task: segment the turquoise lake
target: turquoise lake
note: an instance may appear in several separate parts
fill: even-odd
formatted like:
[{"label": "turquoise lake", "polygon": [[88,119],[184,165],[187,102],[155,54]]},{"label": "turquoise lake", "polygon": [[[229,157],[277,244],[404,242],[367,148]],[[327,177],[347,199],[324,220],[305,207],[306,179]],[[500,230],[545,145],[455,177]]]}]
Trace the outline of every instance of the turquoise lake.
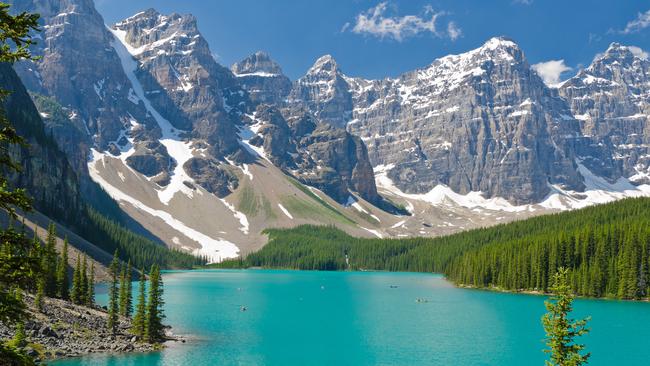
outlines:
[{"label": "turquoise lake", "polygon": [[[544,333],[539,320],[544,312],[544,298],[539,296],[507,294],[456,288],[440,276],[428,274],[371,272],[316,272],[261,270],[216,270],[206,271],[167,272],[164,277],[166,323],[172,325],[175,333],[190,336],[188,343],[172,344],[162,352],[113,356],[96,356],[55,362],[55,366],[102,365],[276,365],[280,366],[331,365],[544,365],[543,341]],[[618,301],[576,300],[574,317],[592,316],[591,333],[583,339],[592,355],[589,365],[650,365],[650,304]],[[99,294],[98,301],[105,301],[106,296]],[[429,302],[415,302],[418,297]],[[249,309],[242,313],[241,304]]]}]

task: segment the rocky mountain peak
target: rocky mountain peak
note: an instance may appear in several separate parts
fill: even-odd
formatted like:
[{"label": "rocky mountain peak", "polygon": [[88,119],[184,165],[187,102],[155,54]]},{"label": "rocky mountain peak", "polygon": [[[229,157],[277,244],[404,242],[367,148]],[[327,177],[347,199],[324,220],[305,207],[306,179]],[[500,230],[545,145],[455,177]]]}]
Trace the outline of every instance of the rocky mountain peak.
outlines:
[{"label": "rocky mountain peak", "polygon": [[291,89],[291,81],[283,73],[279,64],[272,59],[267,52],[259,51],[232,65],[231,70],[244,90],[248,91],[251,100],[255,103],[279,104],[284,102]]},{"label": "rocky mountain peak", "polygon": [[612,43],[604,53],[596,57],[594,61],[589,69],[593,69],[597,68],[599,64],[602,64],[616,66],[625,66],[630,65],[641,60],[641,58],[634,54],[631,47],[625,46],[618,43]]},{"label": "rocky mountain peak", "polygon": [[[596,57],[590,66],[565,82],[558,91],[570,103],[573,114],[581,121],[583,134],[595,140],[594,146],[602,146],[603,153],[596,154],[592,151],[584,153],[599,164],[586,165],[589,169],[602,176],[614,179],[624,176],[637,183],[649,182],[650,162],[648,158],[647,130],[650,125],[650,74],[650,63],[646,58],[645,52],[637,47],[612,43],[605,52]],[[598,159],[592,158],[599,155]]]},{"label": "rocky mountain peak", "polygon": [[[115,24],[113,28],[119,31],[126,32],[126,40],[131,47],[130,52],[137,54],[149,51],[158,51],[158,49],[171,45],[173,46],[186,44],[189,47],[197,45],[197,41],[201,36],[197,26],[196,18],[190,14],[183,15],[175,13],[168,15],[164,15],[153,9],[148,9],[124,20]],[[206,48],[208,42],[201,42]],[[190,48],[183,50],[186,52],[191,52]]]},{"label": "rocky mountain peak", "polygon": [[335,59],[329,54],[325,54],[327,55],[322,56],[316,60],[312,67],[308,70],[307,75],[324,75],[333,76],[341,72]]},{"label": "rocky mountain peak", "polygon": [[309,109],[318,119],[336,126],[341,127],[345,126],[351,117],[353,108],[352,101],[351,86],[347,81],[348,79],[340,70],[337,63],[333,57],[329,54],[318,58],[314,64],[303,77],[297,80],[289,97],[289,102],[294,105],[306,105]]},{"label": "rocky mountain peak", "polygon": [[515,41],[508,37],[502,36],[496,36],[498,37],[493,37],[489,39],[485,42],[481,48],[491,49],[492,50],[500,48],[505,49],[515,49],[519,50],[519,46]]},{"label": "rocky mountain peak", "polygon": [[[637,84],[645,82],[647,78],[647,72],[650,71],[650,62],[647,58],[647,53],[637,47],[631,46],[625,46],[618,43],[612,43],[605,52],[597,56],[592,63],[587,69],[581,71],[574,79],[579,79],[588,84],[590,84],[595,81],[600,82],[610,81],[621,82],[624,78],[626,84]],[[597,80],[593,77],[604,79],[605,80]]]},{"label": "rocky mountain peak", "polygon": [[268,53],[261,51],[257,51],[257,52],[247,57],[241,61],[232,65],[231,69],[234,74],[238,76],[243,76],[249,74],[256,74],[260,76],[274,76],[283,75],[280,65],[272,59]]},{"label": "rocky mountain peak", "polygon": [[493,37],[486,41],[482,46],[477,49],[467,52],[466,55],[480,58],[489,59],[496,63],[504,61],[521,63],[526,61],[523,52],[518,45],[518,44],[511,39],[506,37]]}]

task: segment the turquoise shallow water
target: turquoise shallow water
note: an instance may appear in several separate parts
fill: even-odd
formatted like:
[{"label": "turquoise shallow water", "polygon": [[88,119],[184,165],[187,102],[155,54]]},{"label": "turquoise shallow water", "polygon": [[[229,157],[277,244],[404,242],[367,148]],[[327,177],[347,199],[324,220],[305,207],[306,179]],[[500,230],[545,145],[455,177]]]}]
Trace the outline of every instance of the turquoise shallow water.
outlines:
[{"label": "turquoise shallow water", "polygon": [[[194,339],[185,344],[175,344],[158,353],[118,356],[100,356],[56,362],[55,366],[88,365],[275,365],[281,366],[331,365],[543,365],[545,356],[542,352],[544,335],[539,320],[544,312],[543,297],[458,289],[439,276],[428,274],[371,272],[315,272],[255,270],[237,271],[208,271],[168,272],[164,277],[167,323],[173,325],[175,333],[191,335]],[[589,365],[648,365],[650,361],[650,304],[612,301],[577,300],[575,317],[591,315],[593,331],[584,340],[593,355]],[[426,298],[428,303],[416,303],[416,298]],[[245,305],[249,310],[241,313],[240,305]],[[99,295],[99,301],[105,301],[105,295]]]}]

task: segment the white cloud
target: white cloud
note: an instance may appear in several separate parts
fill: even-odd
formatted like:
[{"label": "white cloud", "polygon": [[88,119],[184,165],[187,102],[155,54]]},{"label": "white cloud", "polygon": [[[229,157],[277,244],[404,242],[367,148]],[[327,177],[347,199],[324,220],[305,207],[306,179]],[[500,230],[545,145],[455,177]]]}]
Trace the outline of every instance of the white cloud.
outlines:
[{"label": "white cloud", "polygon": [[542,62],[532,65],[532,67],[543,80],[547,85],[551,87],[556,86],[560,83],[560,77],[563,72],[571,70],[572,68],[566,65],[563,60],[553,60]]},{"label": "white cloud", "polygon": [[454,41],[460,37],[462,36],[462,31],[461,29],[457,27],[456,23],[452,21],[448,22],[447,31],[449,38],[453,41]]},{"label": "white cloud", "polygon": [[646,28],[650,27],[650,10],[643,13],[638,13],[637,18],[627,23],[626,28],[620,32],[626,34],[636,33]]},{"label": "white cloud", "polygon": [[533,3],[533,0],[513,0],[512,2],[513,4],[530,5]]},{"label": "white cloud", "polygon": [[[354,33],[373,36],[383,39],[393,39],[400,42],[407,38],[423,33],[429,33],[437,37],[447,37],[454,40],[462,35],[462,30],[453,22],[449,22],[447,28],[447,32],[438,30],[436,26],[436,21],[446,12],[435,12],[431,5],[424,6],[423,15],[415,15],[391,16],[387,15],[388,6],[388,2],[382,2],[375,6],[357,15],[355,23],[350,30]],[[341,29],[342,32],[350,29],[351,25],[347,22]]]},{"label": "white cloud", "polygon": [[630,51],[633,54],[637,57],[641,58],[641,59],[645,60],[649,59],[650,54],[646,51],[645,51],[639,47],[635,46],[627,46],[627,47]]}]

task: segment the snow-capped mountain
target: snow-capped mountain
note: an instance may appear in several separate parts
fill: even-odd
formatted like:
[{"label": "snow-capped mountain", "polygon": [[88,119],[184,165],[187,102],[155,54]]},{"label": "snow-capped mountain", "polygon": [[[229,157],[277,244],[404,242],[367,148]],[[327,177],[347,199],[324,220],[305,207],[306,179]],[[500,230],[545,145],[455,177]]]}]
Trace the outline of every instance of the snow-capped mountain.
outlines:
[{"label": "snow-capped mountain", "polygon": [[[243,81],[249,79],[216,63],[208,46],[198,30],[195,18],[189,15],[164,15],[149,9],[107,28],[91,2],[82,0],[23,0],[15,4],[19,10],[35,11],[42,14],[44,42],[33,50],[44,58],[38,63],[20,63],[15,67],[33,93],[39,94],[42,117],[47,120],[54,118],[52,110],[65,111],[49,124],[56,139],[78,163],[77,175],[96,182],[116,200],[126,212],[152,234],[170,245],[207,255],[217,260],[257,248],[266,241],[261,232],[265,227],[313,223],[345,224],[348,230],[359,235],[370,235],[351,218],[360,211],[338,212],[345,207],[338,202],[353,202],[360,208],[364,197],[379,203],[371,166],[362,142],[342,129],[334,129],[305,113],[287,119],[267,105],[257,113],[256,107],[262,100],[251,97]],[[281,73],[277,65],[260,55],[255,63],[238,69]],[[284,140],[276,131],[290,132]],[[307,181],[314,185],[308,189],[301,184]],[[77,45],[88,45],[83,53]]]},{"label": "snow-capped mountain", "polygon": [[[582,182],[575,165],[573,146],[581,136],[578,122],[572,116],[567,104],[548,88],[530,68],[522,52],[514,42],[503,38],[493,38],[477,49],[463,54],[448,56],[437,60],[427,67],[407,73],[395,79],[367,80],[344,76],[337,67],[323,69],[324,65],[335,64],[329,57],[319,59],[305,77],[297,82],[294,90],[303,91],[306,85],[317,84],[306,104],[316,114],[336,110],[340,120],[345,120],[350,131],[363,139],[368,147],[373,166],[391,166],[387,173],[397,187],[406,193],[425,193],[442,184],[461,194],[477,191],[483,192],[488,197],[503,197],[514,203],[528,203],[540,201],[549,193],[549,183],[578,190],[582,189]],[[330,106],[337,101],[331,95],[347,95],[336,108]],[[314,80],[316,74],[319,78],[309,84],[305,80]]]},{"label": "snow-capped mountain", "polygon": [[101,149],[117,149],[116,143],[123,137],[122,132],[131,125],[131,119],[137,119],[141,125],[153,128],[156,124],[143,106],[133,102],[133,89],[128,86],[129,82],[121,67],[120,60],[111,45],[114,36],[105,28],[101,15],[95,10],[93,2],[89,0],[60,1],[56,0],[22,0],[13,2],[14,10],[35,12],[41,15],[40,21],[43,31],[36,36],[37,42],[32,51],[43,59],[38,62],[19,62],[14,66],[26,86],[31,92],[48,95],[67,108],[69,116],[78,132],[85,140],[83,149],[67,140],[65,135],[54,135],[76,169],[82,172],[86,172],[86,163],[90,152],[88,145],[94,145]]},{"label": "snow-capped mountain", "polygon": [[626,177],[639,184],[650,182],[650,61],[635,54],[631,48],[614,43],[602,54],[597,56],[590,66],[562,84],[559,89],[560,94],[569,102],[574,115],[581,123],[582,133],[603,150],[599,153],[589,151],[583,154],[591,170],[611,179]]},{"label": "snow-capped mountain", "polygon": [[[244,161],[247,155],[237,140],[238,115],[232,112],[232,105],[247,105],[249,101],[229,70],[216,63],[206,41],[198,31],[194,16],[173,14],[165,16],[150,8],[114,25],[111,30],[116,40],[113,45],[120,56],[125,70],[136,90],[135,99],[142,102],[156,119],[162,132],[161,142],[177,164],[170,179],[181,185],[186,181],[191,181],[220,197],[230,194],[237,184],[237,178],[221,167],[226,158]],[[170,167],[159,164],[170,160],[161,155],[154,169],[151,163],[152,151],[147,146],[137,147],[129,162],[131,167],[148,176],[169,175]],[[159,185],[166,186],[166,180],[158,179]]]},{"label": "snow-capped mountain", "polygon": [[308,223],[336,225],[355,235],[384,236],[439,235],[556,210],[574,208],[629,196],[650,195],[648,173],[650,129],[648,125],[650,84],[648,63],[626,47],[613,45],[588,68],[557,88],[549,88],[530,67],[522,50],[510,39],[498,37],[469,52],[436,59],[429,65],[394,78],[371,80],[348,76],[330,54],[319,58],[305,75],[292,83],[267,53],[258,52],[227,68],[217,62],[193,15],[162,14],[150,9],[107,27],[90,0],[15,0],[16,9],[42,13],[42,42],[33,50],[44,59],[35,63],[18,63],[15,69],[34,96],[41,114],[82,178],[97,181],[136,222],[169,245],[207,255],[217,260],[255,250],[266,242],[262,229]]}]

